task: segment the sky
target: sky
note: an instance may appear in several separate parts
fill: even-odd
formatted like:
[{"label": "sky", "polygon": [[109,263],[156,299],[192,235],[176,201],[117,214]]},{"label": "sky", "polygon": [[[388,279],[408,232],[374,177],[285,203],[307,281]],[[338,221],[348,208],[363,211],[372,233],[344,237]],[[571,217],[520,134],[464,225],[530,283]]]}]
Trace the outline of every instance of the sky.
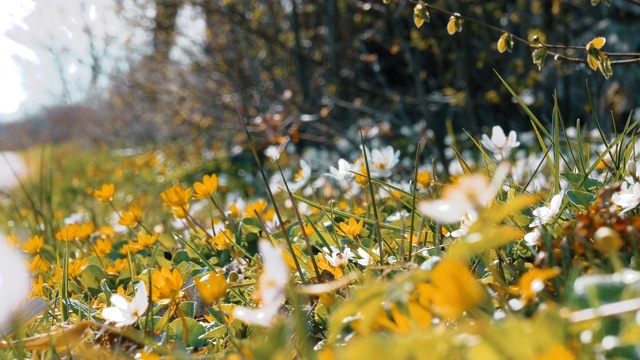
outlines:
[{"label": "sky", "polygon": [[5,32],[11,28],[19,26],[23,27],[27,26],[22,21],[33,9],[35,5],[34,0],[11,0],[7,1],[0,1],[0,121],[4,119],[9,119],[15,116],[21,102],[25,100],[27,96],[22,85],[22,78],[20,74],[20,70],[12,57],[17,56],[37,61],[37,59],[32,51],[18,43],[6,37]]}]

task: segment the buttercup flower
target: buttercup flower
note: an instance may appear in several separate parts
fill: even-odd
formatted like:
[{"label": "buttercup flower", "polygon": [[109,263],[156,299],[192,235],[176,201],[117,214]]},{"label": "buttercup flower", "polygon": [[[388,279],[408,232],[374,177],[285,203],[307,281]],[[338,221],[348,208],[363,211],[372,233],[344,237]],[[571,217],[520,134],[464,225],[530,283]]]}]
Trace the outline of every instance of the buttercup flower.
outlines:
[{"label": "buttercup flower", "polygon": [[171,301],[180,296],[183,283],[183,279],[178,269],[169,270],[169,268],[164,266],[159,270],[153,272],[152,279],[152,295],[153,301]]},{"label": "buttercup flower", "polygon": [[145,283],[141,280],[137,286],[135,295],[129,303],[124,296],[117,294],[113,294],[110,299],[112,306],[104,308],[102,311],[102,317],[108,322],[113,322],[116,327],[121,327],[131,325],[140,317],[145,313],[148,307],[148,295]]},{"label": "buttercup flower", "polygon": [[195,192],[194,197],[197,199],[205,199],[213,195],[216,191],[218,187],[218,179],[216,173],[211,175],[204,175],[202,182],[195,182],[193,186]]},{"label": "buttercup flower", "polygon": [[336,230],[338,234],[354,238],[359,235],[362,229],[364,222],[362,218],[360,221],[356,221],[352,216],[347,223],[345,222],[339,222],[339,226]]},{"label": "buttercup flower", "polygon": [[96,199],[102,202],[106,202],[111,200],[112,199],[115,192],[115,185],[112,183],[104,183],[106,184],[102,184],[100,188],[95,190],[93,194]]},{"label": "buttercup flower", "polygon": [[258,280],[258,287],[257,294],[260,300],[260,306],[256,308],[240,307],[236,307],[233,312],[234,317],[249,324],[258,325],[264,327],[269,327],[272,323],[285,297],[284,290],[289,278],[289,271],[283,258],[281,249],[272,245],[269,241],[263,239],[258,243],[258,247],[263,263],[263,271]]},{"label": "buttercup flower", "polygon": [[123,211],[121,218],[118,222],[119,226],[120,225],[131,227],[135,227],[142,217],[142,211],[140,205],[130,205],[127,211]]},{"label": "buttercup flower", "polygon": [[517,140],[517,135],[515,131],[511,130],[507,139],[503,130],[500,126],[494,126],[492,129],[492,135],[491,139],[485,134],[482,135],[481,144],[494,153],[494,155],[498,161],[503,160],[510,151],[521,144]]},{"label": "buttercup flower", "polygon": [[36,235],[35,236],[28,238],[28,239],[27,243],[22,244],[21,246],[23,250],[24,251],[28,253],[38,253],[43,245],[44,243],[44,239],[42,236]]},{"label": "buttercup flower", "polygon": [[560,271],[556,268],[543,269],[537,268],[533,268],[521,276],[517,286],[510,287],[510,292],[521,296],[521,301],[527,303],[535,298],[539,292],[545,288],[544,282],[559,275]]},{"label": "buttercup flower", "polygon": [[223,273],[207,273],[195,278],[196,288],[205,304],[209,304],[213,303],[226,295],[226,293],[229,288]]}]

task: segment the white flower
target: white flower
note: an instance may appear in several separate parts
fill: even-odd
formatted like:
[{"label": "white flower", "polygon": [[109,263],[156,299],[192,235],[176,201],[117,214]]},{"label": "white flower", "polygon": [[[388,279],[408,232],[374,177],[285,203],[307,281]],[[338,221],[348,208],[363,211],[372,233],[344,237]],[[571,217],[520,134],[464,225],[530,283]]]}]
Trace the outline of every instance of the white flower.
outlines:
[{"label": "white flower", "polygon": [[529,226],[532,227],[538,227],[542,225],[550,222],[559,212],[564,194],[564,190],[563,190],[552,198],[550,202],[547,206],[539,207],[533,211],[533,215],[536,217]]},{"label": "white flower", "polygon": [[290,192],[294,192],[299,189],[306,185],[311,177],[311,168],[307,162],[303,160],[300,160],[300,170],[295,174],[293,180],[295,181],[292,183],[288,184]]},{"label": "white flower", "polygon": [[525,235],[524,238],[525,241],[528,246],[532,246],[539,245],[540,243],[541,235],[542,235],[540,227],[535,227],[533,230]]},{"label": "white flower", "polygon": [[380,178],[389,177],[392,173],[393,168],[397,165],[399,161],[400,151],[394,151],[393,146],[388,146],[382,149],[374,149],[370,155],[367,151],[367,155],[369,162],[369,168],[372,177]]},{"label": "white flower", "polygon": [[[367,266],[372,264],[376,261],[375,260],[368,252],[361,248],[358,248],[357,253],[361,258],[361,259],[356,260],[357,263],[363,266]],[[373,254],[379,255],[379,249],[370,249],[370,252],[375,253]]]},{"label": "white flower", "polygon": [[29,292],[30,284],[30,274],[19,251],[8,245],[4,240],[0,240],[0,331],[4,328],[11,319],[15,307],[23,302]]},{"label": "white flower", "polygon": [[486,206],[493,200],[498,193],[508,170],[508,164],[501,164],[496,171],[493,179],[490,183],[487,178],[478,174],[462,177],[457,184],[448,186],[445,190],[442,199],[431,201],[422,201],[418,206],[421,213],[443,223],[454,223],[467,216],[475,216],[477,219],[477,211]]},{"label": "white flower", "polygon": [[354,174],[352,172],[352,166],[347,160],[343,159],[338,159],[338,168],[330,167],[330,173],[324,175],[330,176],[334,178],[339,181],[341,181],[353,178]]},{"label": "white flower", "polygon": [[640,203],[640,183],[635,183],[632,189],[623,188],[620,192],[612,194],[611,202],[617,206],[622,208],[621,214],[631,210],[638,206]]},{"label": "white flower", "polygon": [[476,213],[471,213],[469,214],[468,214],[460,220],[460,228],[452,232],[451,231],[451,236],[455,238],[461,237],[465,236],[468,232],[469,229],[478,218]]},{"label": "white flower", "polygon": [[260,306],[256,308],[240,307],[236,307],[233,312],[235,318],[252,325],[258,325],[264,327],[270,327],[279,310],[281,305],[285,298],[284,290],[289,278],[289,272],[286,264],[282,256],[282,252],[279,247],[275,247],[267,240],[262,239],[258,244],[258,249],[263,262],[263,271],[258,280],[258,295],[261,301]]},{"label": "white flower", "polygon": [[110,300],[113,306],[104,308],[102,312],[102,317],[108,322],[113,322],[116,327],[121,327],[130,325],[136,322],[138,318],[142,316],[146,312],[148,305],[148,293],[144,282],[140,281],[136,287],[136,293],[129,303],[125,297],[119,294],[115,294],[111,296]]},{"label": "white flower", "polygon": [[493,152],[497,160],[502,160],[508,153],[512,149],[520,145],[520,144],[517,140],[517,135],[515,131],[511,130],[507,139],[503,130],[500,126],[494,126],[492,129],[492,135],[491,139],[485,134],[482,135],[481,143],[488,149]]},{"label": "white flower", "polygon": [[349,260],[356,255],[347,246],[341,253],[337,248],[333,247],[329,250],[325,248],[325,252],[326,251],[332,255],[324,255],[328,262],[330,266],[335,268],[342,267],[346,266]]}]

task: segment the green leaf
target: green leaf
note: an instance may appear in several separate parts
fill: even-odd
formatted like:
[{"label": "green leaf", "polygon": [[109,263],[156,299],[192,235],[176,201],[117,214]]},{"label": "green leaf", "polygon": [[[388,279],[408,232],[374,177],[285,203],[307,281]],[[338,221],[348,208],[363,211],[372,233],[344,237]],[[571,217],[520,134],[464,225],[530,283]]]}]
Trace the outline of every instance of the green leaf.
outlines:
[{"label": "green leaf", "polygon": [[578,190],[568,190],[566,193],[567,197],[572,204],[579,207],[586,207],[594,202],[596,198],[596,196],[590,193],[584,191]]},{"label": "green leaf", "polygon": [[185,343],[187,347],[191,347],[202,346],[207,343],[207,339],[201,338],[206,332],[204,326],[195,320],[186,316],[185,318],[180,318],[175,320],[169,325],[171,330],[176,337],[176,341],[181,342],[185,341],[185,323],[186,325],[186,341]]},{"label": "green leaf", "polygon": [[83,286],[87,288],[90,292],[92,296],[95,296],[102,292],[101,286],[100,282],[107,277],[104,271],[100,266],[93,264],[89,264],[85,269],[79,279]]}]

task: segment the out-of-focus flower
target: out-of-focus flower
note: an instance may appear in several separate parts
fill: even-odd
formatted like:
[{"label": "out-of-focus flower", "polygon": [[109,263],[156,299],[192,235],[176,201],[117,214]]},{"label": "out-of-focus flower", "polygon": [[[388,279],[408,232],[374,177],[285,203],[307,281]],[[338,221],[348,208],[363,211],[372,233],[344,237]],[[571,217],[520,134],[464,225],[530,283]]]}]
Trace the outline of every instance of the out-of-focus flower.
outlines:
[{"label": "out-of-focus flower", "polygon": [[233,234],[230,229],[226,229],[223,231],[219,231],[216,235],[211,237],[211,242],[217,249],[221,250],[226,249],[232,246],[235,240],[235,236]]},{"label": "out-of-focus flower", "polygon": [[160,234],[158,233],[154,233],[153,235],[138,233],[137,238],[139,246],[143,248],[147,248],[154,244],[158,239]]},{"label": "out-of-focus flower", "polygon": [[0,242],[0,329],[3,329],[11,318],[14,308],[22,302],[28,295],[30,288],[30,277],[29,272],[19,252],[10,246],[2,239]]},{"label": "out-of-focus flower", "polygon": [[543,354],[537,356],[535,360],[576,360],[576,356],[568,349],[564,345],[560,344],[555,344],[550,347],[548,351]]},{"label": "out-of-focus flower", "polygon": [[460,221],[461,218],[468,216],[477,218],[477,214],[480,209],[488,206],[498,193],[508,170],[508,164],[501,164],[496,171],[493,180],[490,182],[484,175],[476,174],[460,178],[456,183],[445,187],[442,199],[431,201],[422,201],[418,206],[419,210],[425,215],[433,218],[443,223],[454,223]]},{"label": "out-of-focus flower", "polygon": [[635,183],[631,189],[624,188],[619,192],[613,194],[611,199],[612,203],[622,209],[621,214],[623,214],[628,211],[632,210],[640,204],[640,183]]},{"label": "out-of-focus flower", "polygon": [[28,238],[28,239],[27,243],[23,243],[21,246],[23,250],[25,252],[34,254],[39,252],[42,247],[44,243],[44,239],[43,237],[38,235],[34,235],[33,237]]},{"label": "out-of-focus flower", "polygon": [[300,169],[294,176],[294,182],[291,184],[289,184],[289,190],[293,192],[303,187],[308,182],[311,177],[311,168],[307,162],[303,160],[300,160]]},{"label": "out-of-focus flower", "polygon": [[[376,261],[374,257],[372,257],[370,253],[365,250],[361,248],[357,248],[357,254],[361,258],[355,261],[362,266],[366,266],[371,265]],[[375,248],[374,249],[370,249],[369,251],[374,254],[379,255],[379,249]]]},{"label": "out-of-focus flower", "polygon": [[333,167],[333,166],[329,168],[330,172],[324,175],[330,176],[334,178],[339,181],[347,180],[353,178],[354,174],[352,172],[352,166],[347,160],[343,159],[338,159],[338,168]]},{"label": "out-of-focus flower", "polygon": [[511,293],[520,295],[521,299],[520,300],[526,303],[536,298],[538,292],[542,291],[546,287],[544,282],[559,275],[560,273],[559,269],[555,268],[542,269],[538,268],[533,268],[521,276],[517,286],[512,286],[509,290]]},{"label": "out-of-focus flower", "polygon": [[216,173],[211,175],[204,175],[202,182],[195,182],[193,186],[195,192],[194,197],[197,199],[204,199],[208,198],[213,195],[216,191],[218,187],[218,179]]},{"label": "out-of-focus flower", "polygon": [[129,264],[127,259],[117,259],[115,260],[114,260],[113,264],[106,264],[105,267],[105,271],[107,274],[114,275],[119,275],[121,272],[129,267]]},{"label": "out-of-focus flower", "polygon": [[428,188],[431,184],[432,178],[430,173],[426,170],[423,170],[418,172],[417,177],[417,184],[423,188]]},{"label": "out-of-focus flower", "polygon": [[69,224],[65,226],[61,229],[55,234],[56,238],[60,241],[75,241],[73,240],[83,241],[88,239],[94,231],[95,227],[93,223],[85,223],[80,225],[76,224]]},{"label": "out-of-focus flower", "polygon": [[507,138],[503,130],[500,126],[494,126],[492,129],[492,135],[491,139],[485,134],[482,135],[481,144],[489,150],[493,152],[496,159],[500,161],[504,159],[512,149],[520,145],[520,144],[517,140],[517,135],[515,131],[511,130]]},{"label": "out-of-focus flower", "polygon": [[120,219],[118,222],[119,225],[131,227],[135,227],[142,218],[142,208],[138,205],[130,205],[127,211],[123,211]]},{"label": "out-of-focus flower", "polygon": [[335,230],[341,235],[346,236],[354,238],[361,233],[364,222],[362,218],[358,223],[352,216],[348,222],[340,222],[339,227]]},{"label": "out-of-focus flower", "polygon": [[218,273],[218,274],[209,272],[195,278],[196,289],[197,289],[203,302],[210,305],[226,295],[226,293],[229,288],[223,273]]},{"label": "out-of-focus flower", "polygon": [[107,256],[110,252],[112,248],[112,243],[110,239],[106,238],[107,239],[100,239],[96,240],[96,244],[95,245],[92,249],[95,255],[99,257],[103,257]]},{"label": "out-of-focus flower", "polygon": [[257,296],[260,300],[260,304],[257,308],[237,307],[233,310],[234,317],[249,324],[265,327],[270,327],[285,297],[284,290],[289,278],[289,271],[283,258],[281,249],[272,245],[269,241],[262,239],[258,244],[259,252],[263,262],[263,271],[258,280]]},{"label": "out-of-focus flower", "polygon": [[534,210],[532,214],[536,217],[529,227],[537,227],[551,222],[554,217],[559,213],[563,198],[564,194],[564,190],[552,197],[550,203],[546,206],[540,207]]},{"label": "out-of-focus flower", "polygon": [[247,217],[255,217],[257,212],[257,216],[258,215],[262,214],[265,210],[267,206],[267,203],[263,198],[252,203],[247,204],[247,205],[244,211],[244,216]]},{"label": "out-of-focus flower", "polygon": [[436,314],[447,319],[454,320],[467,311],[478,305],[483,299],[485,292],[482,287],[478,282],[470,273],[468,267],[458,261],[445,258],[434,267],[430,274],[430,284],[418,283],[417,288],[421,304],[430,304],[432,311]]},{"label": "out-of-focus flower", "polygon": [[460,221],[460,228],[456,230],[451,232],[451,236],[455,238],[461,237],[465,236],[468,232],[469,229],[477,219],[477,215],[475,213],[471,213],[463,217]]},{"label": "out-of-focus flower", "polygon": [[172,301],[181,295],[181,290],[183,283],[183,279],[178,269],[169,270],[169,268],[162,266],[160,270],[153,271],[152,280],[152,299],[157,302],[161,301],[165,301],[167,302]]},{"label": "out-of-focus flower", "polygon": [[392,146],[388,146],[381,149],[374,149],[368,157],[369,163],[369,167],[372,177],[381,178],[385,178],[391,176],[393,168],[399,163],[400,151],[398,150],[394,150]]},{"label": "out-of-focus flower", "polygon": [[330,249],[323,249],[331,255],[324,255],[328,262],[332,267],[343,267],[347,265],[349,260],[356,255],[351,251],[351,249],[346,246],[342,252],[337,248],[333,247]]},{"label": "out-of-focus flower", "polygon": [[534,229],[530,232],[526,234],[525,233],[524,239],[525,241],[528,246],[535,246],[540,244],[541,235],[542,235],[540,227],[534,227]]},{"label": "out-of-focus flower", "polygon": [[111,200],[112,199],[115,192],[115,185],[112,183],[104,183],[106,184],[102,184],[100,188],[96,189],[93,193],[94,197],[98,200],[102,202],[106,202]]},{"label": "out-of-focus flower", "polygon": [[135,297],[134,295],[130,302],[123,296],[119,294],[113,294],[110,299],[112,306],[104,308],[102,311],[102,316],[108,323],[113,322],[116,327],[121,327],[133,324],[140,317],[145,313],[148,307],[148,295],[145,283],[141,281],[137,284]]}]

